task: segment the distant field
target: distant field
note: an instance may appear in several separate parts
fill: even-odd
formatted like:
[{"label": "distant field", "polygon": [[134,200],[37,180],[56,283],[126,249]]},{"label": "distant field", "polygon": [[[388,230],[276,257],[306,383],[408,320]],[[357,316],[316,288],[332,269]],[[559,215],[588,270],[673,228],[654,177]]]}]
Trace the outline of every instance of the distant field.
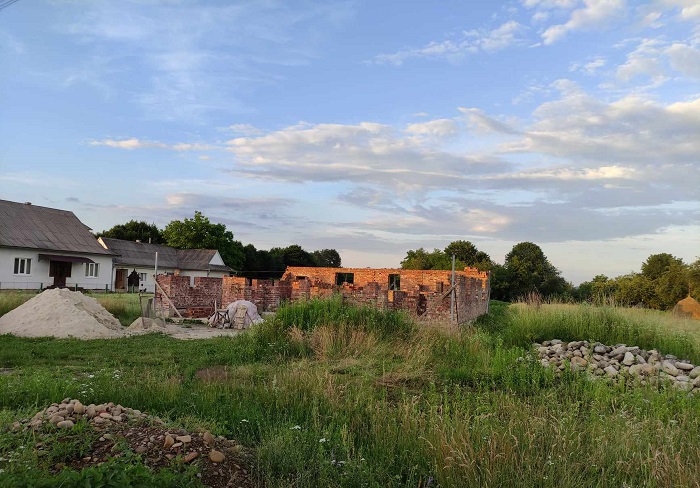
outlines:
[{"label": "distant field", "polygon": [[[420,326],[401,313],[347,306],[333,299],[285,305],[277,315],[238,337],[188,341],[157,335],[91,341],[18,338],[0,335],[0,384],[0,486],[63,486],[74,473],[52,469],[88,449],[77,436],[51,430],[38,434],[52,440],[48,457],[36,455],[34,435],[6,432],[1,427],[65,397],[78,397],[86,404],[112,401],[162,417],[173,427],[205,428],[243,443],[254,451],[254,481],[258,487],[459,487],[466,486],[609,487],[651,487],[700,486],[700,477],[694,467],[700,457],[700,398],[672,389],[590,380],[585,374],[566,371],[557,377],[529,354],[531,342],[547,339],[584,339],[652,348],[700,362],[698,336],[679,333],[694,325],[654,312],[586,306],[543,306],[539,308],[492,302],[491,314],[460,330]],[[113,309],[134,307],[128,296],[107,296]],[[108,479],[116,468],[108,462],[89,475]],[[227,372],[215,380],[203,380],[197,371],[207,369]],[[154,472],[146,486],[165,486]],[[141,467],[138,455],[128,454],[126,462]]]}]

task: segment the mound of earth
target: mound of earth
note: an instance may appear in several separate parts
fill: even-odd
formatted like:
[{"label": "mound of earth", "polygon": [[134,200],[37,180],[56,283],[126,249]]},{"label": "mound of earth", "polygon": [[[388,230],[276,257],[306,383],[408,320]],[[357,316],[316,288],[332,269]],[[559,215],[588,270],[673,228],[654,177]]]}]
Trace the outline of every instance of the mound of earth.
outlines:
[{"label": "mound of earth", "polygon": [[35,448],[40,456],[49,448],[43,439],[42,433],[60,431],[70,437],[75,424],[83,422],[96,434],[88,452],[84,457],[69,458],[52,468],[55,472],[68,467],[77,470],[101,464],[111,458],[121,457],[128,450],[141,456],[142,462],[150,468],[156,470],[181,463],[195,465],[199,471],[199,477],[204,485],[210,487],[248,487],[253,486],[250,476],[251,455],[248,449],[234,441],[206,432],[167,429],[162,420],[133,409],[112,403],[83,405],[79,400],[67,398],[37,413],[33,418],[14,423],[12,429],[18,432],[33,431],[36,439]]},{"label": "mound of earth", "polygon": [[0,317],[0,334],[10,334],[26,337],[43,337],[50,336],[62,338],[73,337],[83,339],[114,338],[123,336],[122,326],[119,321],[94,299],[79,292],[75,292],[65,289],[48,289],[36,296],[15,309]]},{"label": "mound of earth", "polygon": [[674,307],[672,313],[679,316],[696,319],[700,319],[700,302],[689,296],[684,299],[679,301]]}]

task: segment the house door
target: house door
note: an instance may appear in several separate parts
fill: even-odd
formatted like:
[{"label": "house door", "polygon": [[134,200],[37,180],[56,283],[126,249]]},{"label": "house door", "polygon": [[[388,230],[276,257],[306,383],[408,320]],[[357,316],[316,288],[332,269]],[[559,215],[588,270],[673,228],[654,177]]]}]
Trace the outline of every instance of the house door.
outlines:
[{"label": "house door", "polygon": [[115,281],[115,290],[122,290],[126,289],[125,284],[127,280],[127,269],[118,269],[116,270]]},{"label": "house door", "polygon": [[50,261],[49,272],[49,276],[54,278],[53,285],[55,287],[62,288],[66,286],[66,278],[71,277],[72,263],[70,262]]}]

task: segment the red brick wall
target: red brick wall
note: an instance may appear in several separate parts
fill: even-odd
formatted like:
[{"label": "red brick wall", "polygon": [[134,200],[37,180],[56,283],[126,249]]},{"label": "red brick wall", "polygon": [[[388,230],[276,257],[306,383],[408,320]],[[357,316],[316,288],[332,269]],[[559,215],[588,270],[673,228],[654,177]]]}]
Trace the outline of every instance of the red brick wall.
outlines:
[{"label": "red brick wall", "polygon": [[[450,320],[450,294],[443,298],[450,288],[451,271],[353,268],[322,268],[288,267],[281,280],[250,280],[234,277],[224,277],[222,300],[224,305],[239,299],[253,301],[260,311],[275,311],[284,300],[293,301],[327,297],[339,292],[349,303],[368,304],[382,308],[405,310],[422,320]],[[456,287],[455,316],[458,323],[464,323],[485,313],[487,309],[489,283],[488,274],[471,268],[456,272]],[[335,285],[338,272],[354,274],[354,284]],[[392,273],[400,275],[400,290],[389,290],[389,277]],[[419,311],[419,303],[423,305]]]},{"label": "red brick wall", "polygon": [[[222,301],[222,279],[214,277],[194,277],[194,286],[190,286],[190,277],[175,275],[160,275],[157,279],[159,284],[182,315],[197,318],[204,318],[209,316],[213,313],[215,301],[220,308]],[[156,286],[156,306],[159,311],[168,317],[176,314],[167,300],[161,297],[160,290]]]}]

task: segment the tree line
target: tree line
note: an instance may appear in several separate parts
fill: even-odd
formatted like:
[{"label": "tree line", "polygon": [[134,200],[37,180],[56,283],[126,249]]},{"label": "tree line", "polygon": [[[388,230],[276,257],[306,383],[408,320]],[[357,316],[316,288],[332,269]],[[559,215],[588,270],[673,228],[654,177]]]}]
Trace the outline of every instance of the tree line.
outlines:
[{"label": "tree line", "polygon": [[[456,269],[462,269],[467,266],[490,272],[492,298],[505,301],[516,301],[534,293],[546,299],[568,302],[614,303],[625,306],[639,306],[663,310],[670,309],[680,300],[689,295],[700,300],[700,258],[687,265],[682,259],[667,253],[653,254],[641,265],[641,271],[612,278],[600,274],[576,287],[571,283],[566,281],[537,244],[530,242],[516,243],[506,256],[502,265],[493,261],[489,255],[468,241],[459,240],[451,243],[443,249],[426,250],[422,248],[408,251],[401,263],[401,269],[451,269],[453,254],[456,259]],[[192,218],[171,221],[161,230],[154,224],[132,220],[95,235],[105,237],[162,244],[181,249],[218,249],[225,264],[237,271],[237,275],[255,278],[280,278],[288,266],[341,267],[341,257],[335,249],[324,249],[310,252],[295,244],[285,247],[274,247],[268,250],[258,249],[252,244],[243,245],[223,224],[213,223],[198,210]]]},{"label": "tree line", "polygon": [[96,234],[96,237],[102,237],[167,245],[179,249],[214,249],[218,250],[225,264],[235,270],[239,276],[254,278],[280,278],[288,266],[341,267],[341,257],[335,249],[324,249],[310,252],[295,244],[285,247],[275,247],[269,250],[256,249],[253,244],[245,245],[234,239],[234,234],[221,223],[213,223],[197,210],[192,218],[171,221],[161,230],[155,224],[134,220],[114,226],[108,230]]},{"label": "tree line", "polygon": [[700,258],[687,265],[682,259],[667,253],[653,254],[641,265],[641,272],[628,274],[611,279],[604,275],[599,275],[577,287],[563,278],[560,271],[551,263],[539,246],[531,242],[522,242],[515,245],[505,257],[503,265],[494,262],[487,253],[478,250],[472,242],[459,240],[451,243],[444,250],[435,249],[431,252],[422,248],[408,251],[401,265],[403,269],[451,269],[451,255],[456,256],[456,268],[473,267],[490,272],[492,298],[505,301],[514,301],[525,298],[533,293],[545,299],[567,302],[586,302],[598,304],[615,304],[623,306],[638,306],[662,310],[669,310],[680,300],[689,295],[700,301]]}]

